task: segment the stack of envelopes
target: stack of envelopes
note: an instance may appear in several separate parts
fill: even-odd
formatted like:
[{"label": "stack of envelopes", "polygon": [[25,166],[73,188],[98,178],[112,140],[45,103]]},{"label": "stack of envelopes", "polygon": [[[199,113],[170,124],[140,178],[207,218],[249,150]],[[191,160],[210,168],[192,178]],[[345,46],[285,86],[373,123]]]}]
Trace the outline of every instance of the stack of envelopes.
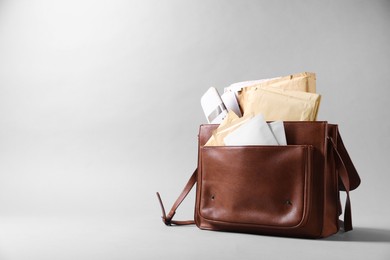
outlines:
[{"label": "stack of envelopes", "polygon": [[235,91],[243,114],[257,114],[261,113],[267,121],[279,120],[290,121],[315,121],[316,119],[320,103],[320,95],[316,93],[316,77],[314,73],[303,72],[297,74],[266,80],[253,81],[236,83],[224,89],[227,91]]},{"label": "stack of envelopes", "polygon": [[[314,73],[303,72],[298,74],[263,80],[241,82],[233,84],[225,88],[225,92],[234,92],[236,96],[243,116],[239,117],[231,109],[218,128],[214,130],[211,137],[205,145],[208,146],[231,145],[286,145],[283,121],[316,121],[321,96],[316,93],[316,77]],[[275,121],[270,124],[265,121]]]}]

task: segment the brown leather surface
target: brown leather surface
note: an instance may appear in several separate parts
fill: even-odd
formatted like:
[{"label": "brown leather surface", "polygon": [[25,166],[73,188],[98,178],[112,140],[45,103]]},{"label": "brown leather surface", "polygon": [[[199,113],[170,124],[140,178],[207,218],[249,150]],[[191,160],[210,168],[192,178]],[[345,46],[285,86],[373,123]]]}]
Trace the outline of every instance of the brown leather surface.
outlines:
[{"label": "brown leather surface", "polygon": [[329,147],[328,136],[338,140],[338,130],[336,125],[330,125],[326,122],[284,122],[288,146],[252,146],[226,147],[203,147],[217,125],[201,125],[199,133],[199,153],[195,223],[203,229],[244,232],[305,237],[324,237],[335,233],[339,230],[338,217],[340,213],[339,207],[338,178],[333,152]]},{"label": "brown leather surface", "polygon": [[160,195],[157,193],[163,214],[163,222],[167,225],[180,225],[193,224],[194,220],[182,221],[172,220],[178,207],[197,182],[195,210],[195,224],[202,229],[251,233],[313,238],[326,237],[339,231],[339,217],[341,210],[339,191],[344,190],[347,194],[344,215],[344,231],[352,230],[352,218],[349,191],[358,187],[360,183],[360,178],[346,150],[339,133],[337,125],[333,125],[326,122],[284,122],[288,146],[235,146],[203,147],[217,125],[201,125],[199,133],[198,167],[194,172],[167,216]]},{"label": "brown leather surface", "polygon": [[290,146],[286,147],[274,146],[256,146],[252,147],[201,147],[202,159],[202,186],[200,192],[200,215],[207,220],[270,226],[291,227],[297,226],[304,221],[308,214],[306,205],[310,192],[312,177],[311,161],[312,151],[312,146]]}]

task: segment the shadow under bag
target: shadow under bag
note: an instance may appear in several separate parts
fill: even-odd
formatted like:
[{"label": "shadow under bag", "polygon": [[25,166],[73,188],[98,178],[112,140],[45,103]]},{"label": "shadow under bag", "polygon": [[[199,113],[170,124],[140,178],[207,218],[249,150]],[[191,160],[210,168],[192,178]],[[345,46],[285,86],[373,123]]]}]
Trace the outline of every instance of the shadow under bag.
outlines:
[{"label": "shadow under bag", "polygon": [[[329,236],[338,232],[340,228],[339,216],[343,213],[340,198],[340,191],[346,191],[344,215],[344,231],[352,230],[352,221],[349,191],[357,188],[360,184],[360,178],[349,156],[339,133],[337,125],[319,121],[313,122],[286,122],[284,124],[288,145],[276,146],[204,146],[214,130],[219,125],[200,125],[199,140],[198,166],[167,216],[160,196],[157,192],[163,213],[162,220],[167,225],[177,225],[196,224],[200,229],[284,236],[312,238],[320,238]],[[188,194],[196,182],[195,220],[181,221],[172,220],[177,208]]]}]

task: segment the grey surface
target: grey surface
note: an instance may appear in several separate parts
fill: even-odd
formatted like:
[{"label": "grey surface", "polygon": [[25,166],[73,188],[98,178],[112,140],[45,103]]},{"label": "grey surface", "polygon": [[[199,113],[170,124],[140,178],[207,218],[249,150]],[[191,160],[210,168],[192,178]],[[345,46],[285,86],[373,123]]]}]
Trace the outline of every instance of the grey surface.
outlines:
[{"label": "grey surface", "polygon": [[[158,257],[178,259],[303,259],[390,259],[389,166],[390,126],[388,105],[390,81],[390,1],[53,1],[0,1],[0,259],[154,259]],[[318,119],[339,124],[343,138],[362,178],[362,186],[351,194],[355,231],[322,240],[295,239],[201,231],[194,227],[164,227],[160,221],[160,211],[154,192],[160,190],[167,206],[171,205],[196,166],[198,125],[205,122],[198,100],[208,87],[215,86],[221,91],[225,86],[239,81],[279,76],[302,71],[317,72],[317,91],[323,96]],[[193,193],[176,215],[178,219],[192,218]]]}]

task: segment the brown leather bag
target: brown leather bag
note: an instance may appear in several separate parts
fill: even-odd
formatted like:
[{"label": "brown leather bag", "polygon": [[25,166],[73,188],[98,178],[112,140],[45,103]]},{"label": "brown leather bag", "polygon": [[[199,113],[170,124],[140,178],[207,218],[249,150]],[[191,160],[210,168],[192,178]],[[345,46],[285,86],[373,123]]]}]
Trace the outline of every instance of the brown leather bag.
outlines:
[{"label": "brown leather bag", "polygon": [[[357,188],[360,184],[360,178],[346,150],[336,125],[318,121],[316,122],[284,122],[288,146],[204,146],[213,131],[219,125],[201,125],[199,133],[199,146],[198,167],[193,174],[179,197],[174,204],[167,216],[160,196],[157,192],[163,213],[162,220],[167,225],[195,224],[201,229],[297,237],[316,238],[326,237],[339,232],[340,226],[339,217],[342,213],[339,191],[346,191],[344,218],[344,231],[352,230],[352,221],[349,191]],[[195,220],[183,221],[172,220],[177,208],[187,195],[196,182]]]}]

